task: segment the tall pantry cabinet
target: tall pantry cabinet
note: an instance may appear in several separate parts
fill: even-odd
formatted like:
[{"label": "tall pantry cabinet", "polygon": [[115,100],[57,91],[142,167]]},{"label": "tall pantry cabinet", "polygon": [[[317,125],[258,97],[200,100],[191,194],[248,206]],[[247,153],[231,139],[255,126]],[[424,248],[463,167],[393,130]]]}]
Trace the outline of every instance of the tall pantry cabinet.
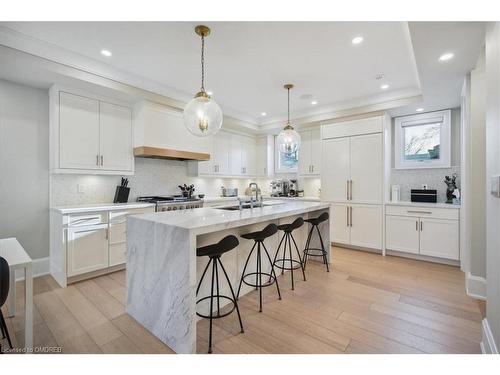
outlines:
[{"label": "tall pantry cabinet", "polygon": [[384,115],[356,120],[322,125],[322,166],[321,170],[322,192],[322,200],[330,202],[332,206],[331,231],[332,242],[338,244],[380,250],[384,250],[384,197],[388,192],[387,177],[390,170],[390,156],[385,151],[385,145],[390,143],[390,119]]}]

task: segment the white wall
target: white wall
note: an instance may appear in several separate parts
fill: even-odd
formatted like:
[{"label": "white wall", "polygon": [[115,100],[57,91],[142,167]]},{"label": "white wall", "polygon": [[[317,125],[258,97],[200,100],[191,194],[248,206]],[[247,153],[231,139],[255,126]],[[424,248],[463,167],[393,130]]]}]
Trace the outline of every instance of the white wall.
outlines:
[{"label": "white wall", "polygon": [[470,236],[470,268],[468,271],[474,276],[486,278],[486,154],[485,150],[486,146],[486,102],[485,59],[484,50],[479,57],[475,69],[471,71],[470,86],[470,123],[468,144],[469,148],[468,173],[469,195],[467,198],[471,203],[468,208],[468,212],[470,216],[469,224]]},{"label": "white wall", "polygon": [[48,212],[49,202],[48,177],[48,92],[0,80],[0,238],[9,237],[16,237],[33,259],[45,257],[49,255],[49,216]]},{"label": "white wall", "polygon": [[[490,176],[500,175],[500,23],[492,23],[488,26],[486,38],[486,84],[487,94],[486,117],[486,184],[488,192],[491,187]],[[487,309],[486,318],[497,347],[500,343],[500,226],[500,200],[487,193],[486,201],[487,261]],[[483,334],[483,342],[487,338]]]}]

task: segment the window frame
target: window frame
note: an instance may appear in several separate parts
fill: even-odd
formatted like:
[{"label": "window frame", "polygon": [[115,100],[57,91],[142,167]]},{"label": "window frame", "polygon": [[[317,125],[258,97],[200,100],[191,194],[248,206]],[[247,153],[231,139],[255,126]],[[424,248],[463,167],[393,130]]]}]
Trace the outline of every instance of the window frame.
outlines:
[{"label": "window frame", "polygon": [[[451,166],[451,110],[438,111],[420,114],[400,117],[395,118],[395,145],[394,149],[395,169],[414,169],[447,168]],[[440,158],[427,160],[413,161],[405,160],[405,142],[404,138],[405,134],[404,127],[432,124],[433,123],[441,123],[440,130]]]},{"label": "window frame", "polygon": [[279,149],[277,142],[277,136],[274,137],[275,161],[275,173],[278,174],[289,174],[298,173],[299,163],[300,154],[301,153],[297,152],[297,166],[293,168],[283,168],[280,163],[281,157]]}]

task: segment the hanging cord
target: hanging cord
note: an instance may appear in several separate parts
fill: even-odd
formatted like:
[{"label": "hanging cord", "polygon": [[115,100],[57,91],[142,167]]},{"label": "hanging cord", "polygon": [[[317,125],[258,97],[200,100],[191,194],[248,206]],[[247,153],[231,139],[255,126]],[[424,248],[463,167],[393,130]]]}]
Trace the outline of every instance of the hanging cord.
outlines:
[{"label": "hanging cord", "polygon": [[288,103],[288,107],[287,112],[288,112],[287,119],[287,124],[290,124],[290,110],[289,112],[290,104],[290,88],[287,88]]},{"label": "hanging cord", "polygon": [[202,71],[201,80],[201,92],[205,92],[204,85],[204,48],[205,42],[203,34],[201,37],[202,44],[201,49],[201,73]]}]

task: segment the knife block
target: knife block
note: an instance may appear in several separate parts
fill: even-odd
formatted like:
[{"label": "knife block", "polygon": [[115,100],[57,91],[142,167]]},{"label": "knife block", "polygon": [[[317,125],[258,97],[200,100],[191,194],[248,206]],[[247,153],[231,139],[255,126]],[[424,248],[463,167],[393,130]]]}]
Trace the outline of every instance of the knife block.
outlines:
[{"label": "knife block", "polygon": [[113,203],[126,203],[129,201],[128,200],[130,189],[129,187],[117,186],[116,188],[115,195]]}]

